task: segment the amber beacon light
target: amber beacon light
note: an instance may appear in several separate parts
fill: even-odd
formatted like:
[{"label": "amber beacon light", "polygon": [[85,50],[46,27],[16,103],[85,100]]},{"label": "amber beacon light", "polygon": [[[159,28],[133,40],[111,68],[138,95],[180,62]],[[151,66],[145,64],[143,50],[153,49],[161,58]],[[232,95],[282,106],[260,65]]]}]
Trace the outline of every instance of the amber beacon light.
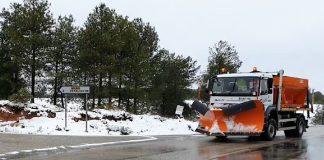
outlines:
[{"label": "amber beacon light", "polygon": [[226,68],[221,68],[221,73],[223,74],[227,72]]}]

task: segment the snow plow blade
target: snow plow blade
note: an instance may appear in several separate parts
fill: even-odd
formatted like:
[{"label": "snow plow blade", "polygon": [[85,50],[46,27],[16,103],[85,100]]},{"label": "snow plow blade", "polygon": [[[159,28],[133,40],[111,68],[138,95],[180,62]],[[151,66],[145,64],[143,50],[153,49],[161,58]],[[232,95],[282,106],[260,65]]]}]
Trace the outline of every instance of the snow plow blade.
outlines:
[{"label": "snow plow blade", "polygon": [[249,101],[245,102],[231,106],[230,108],[224,108],[223,111],[225,116],[229,116],[237,114],[241,112],[242,112],[252,109],[256,107],[256,103],[255,105],[254,101]]},{"label": "snow plow blade", "polygon": [[192,104],[192,108],[201,114],[200,115],[199,125],[196,130],[197,132],[204,133],[210,135],[220,136],[231,135],[259,135],[263,132],[264,122],[264,108],[263,103],[258,100],[252,100],[254,101],[249,101],[241,103],[225,109],[220,109],[216,108],[214,109],[210,109],[201,103],[196,101]]}]

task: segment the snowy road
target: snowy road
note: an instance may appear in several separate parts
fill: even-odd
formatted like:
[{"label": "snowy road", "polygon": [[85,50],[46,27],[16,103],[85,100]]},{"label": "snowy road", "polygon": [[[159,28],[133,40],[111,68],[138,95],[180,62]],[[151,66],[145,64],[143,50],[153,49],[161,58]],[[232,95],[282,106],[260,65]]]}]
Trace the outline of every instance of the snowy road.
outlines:
[{"label": "snowy road", "polygon": [[133,136],[113,137],[83,137],[61,136],[46,136],[20,135],[0,134],[0,159],[49,159],[53,160],[60,159],[142,159],[184,159],[188,160],[193,159],[321,159],[324,155],[324,126],[316,127],[311,127],[305,134],[302,139],[287,138],[280,132],[275,140],[270,142],[261,141],[256,139],[253,140],[242,137],[232,137],[226,142],[217,141],[216,138],[197,135],[175,136],[134,137]]}]

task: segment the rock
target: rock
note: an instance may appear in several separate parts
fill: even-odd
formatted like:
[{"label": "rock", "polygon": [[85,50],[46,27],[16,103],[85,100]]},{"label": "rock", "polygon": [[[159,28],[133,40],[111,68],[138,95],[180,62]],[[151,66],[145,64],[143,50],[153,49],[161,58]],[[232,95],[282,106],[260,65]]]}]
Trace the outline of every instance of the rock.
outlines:
[{"label": "rock", "polygon": [[192,125],[188,125],[188,129],[191,131],[194,131],[192,127],[190,126]]},{"label": "rock", "polygon": [[122,134],[120,135],[128,135],[132,133],[132,132],[129,127],[121,127],[120,133]]},{"label": "rock", "polygon": [[47,111],[48,115],[46,116],[49,118],[55,118],[56,117],[56,113],[51,111]]},{"label": "rock", "polygon": [[90,128],[97,129],[98,129],[98,125],[94,124],[92,124],[91,123]]},{"label": "rock", "polygon": [[37,131],[38,133],[42,132],[42,126],[40,126]]},{"label": "rock", "polygon": [[62,128],[61,128],[57,125],[55,129],[55,130],[60,131],[62,131]]},{"label": "rock", "polygon": [[111,126],[107,125],[107,126],[108,135],[110,131],[116,132],[120,131],[120,128],[116,126]]},{"label": "rock", "polygon": [[119,121],[123,120],[122,121],[128,120],[133,121],[133,117],[132,117],[129,115],[124,113],[122,114],[117,116],[111,115],[103,115],[102,119],[112,120],[116,122]]}]

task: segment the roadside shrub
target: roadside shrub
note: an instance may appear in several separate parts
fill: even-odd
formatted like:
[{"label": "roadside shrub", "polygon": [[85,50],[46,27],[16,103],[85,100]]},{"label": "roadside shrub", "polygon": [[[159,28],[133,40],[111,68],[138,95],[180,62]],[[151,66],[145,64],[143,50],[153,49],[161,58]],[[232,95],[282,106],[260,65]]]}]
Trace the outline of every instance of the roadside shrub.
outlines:
[{"label": "roadside shrub", "polygon": [[21,89],[16,93],[15,93],[10,96],[9,95],[9,100],[16,103],[27,103],[32,97],[32,96],[28,91],[27,89],[23,88]]}]

